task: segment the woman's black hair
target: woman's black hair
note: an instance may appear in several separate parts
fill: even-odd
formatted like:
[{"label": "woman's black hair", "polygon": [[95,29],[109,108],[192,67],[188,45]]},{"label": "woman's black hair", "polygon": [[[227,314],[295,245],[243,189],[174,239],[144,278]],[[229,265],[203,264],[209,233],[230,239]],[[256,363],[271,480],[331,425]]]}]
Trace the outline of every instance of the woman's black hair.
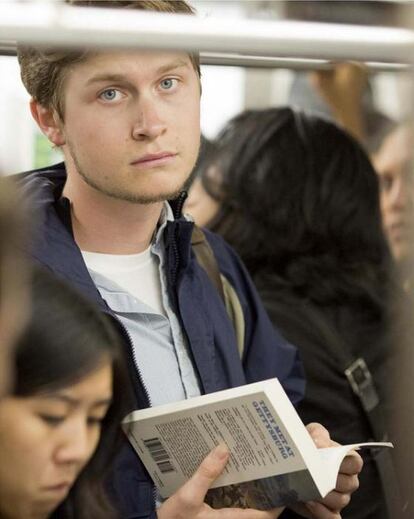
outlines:
[{"label": "woman's black hair", "polygon": [[14,397],[26,397],[65,387],[75,383],[99,367],[104,360],[113,362],[113,399],[102,424],[101,435],[96,451],[79,476],[66,499],[51,516],[55,519],[106,519],[117,517],[108,499],[104,488],[107,474],[110,468],[115,454],[122,444],[123,436],[120,427],[121,420],[131,409],[131,398],[127,371],[124,364],[119,340],[108,317],[103,314],[74,289],[48,272],[36,268],[33,273],[31,288],[31,316],[28,324],[17,345],[15,367],[15,380]]},{"label": "woman's black hair", "polygon": [[[247,111],[231,120],[217,138],[218,148],[213,162],[202,173],[203,183],[208,193],[220,202],[221,210],[209,227],[223,236],[239,253],[253,276],[257,273],[277,278],[279,284],[300,295],[327,305],[332,299],[360,296],[378,300],[382,297],[371,290],[388,272],[390,256],[382,230],[377,176],[365,152],[355,139],[332,122],[288,108],[273,109]],[[210,176],[213,168],[216,175]]]}]

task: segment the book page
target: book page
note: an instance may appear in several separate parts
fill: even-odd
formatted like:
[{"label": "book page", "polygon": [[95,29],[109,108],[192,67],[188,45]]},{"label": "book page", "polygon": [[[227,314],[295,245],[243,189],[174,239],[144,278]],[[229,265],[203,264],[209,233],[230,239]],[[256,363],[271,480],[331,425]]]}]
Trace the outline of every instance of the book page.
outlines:
[{"label": "book page", "polygon": [[327,448],[318,449],[318,454],[322,462],[326,468],[326,471],[329,475],[329,479],[336,479],[341,464],[344,459],[351,451],[366,448],[393,448],[393,444],[389,442],[363,442],[365,443],[360,443]]}]

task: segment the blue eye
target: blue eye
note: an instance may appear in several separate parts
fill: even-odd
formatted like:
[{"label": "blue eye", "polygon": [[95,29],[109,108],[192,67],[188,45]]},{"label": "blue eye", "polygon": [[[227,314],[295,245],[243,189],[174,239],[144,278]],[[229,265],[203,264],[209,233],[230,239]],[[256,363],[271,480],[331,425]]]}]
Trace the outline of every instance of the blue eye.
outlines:
[{"label": "blue eye", "polygon": [[101,93],[99,97],[107,101],[112,101],[116,99],[117,97],[118,91],[115,89],[107,89]]},{"label": "blue eye", "polygon": [[161,88],[165,90],[169,90],[175,86],[177,81],[176,79],[171,78],[167,78],[163,80],[162,80],[160,84]]}]

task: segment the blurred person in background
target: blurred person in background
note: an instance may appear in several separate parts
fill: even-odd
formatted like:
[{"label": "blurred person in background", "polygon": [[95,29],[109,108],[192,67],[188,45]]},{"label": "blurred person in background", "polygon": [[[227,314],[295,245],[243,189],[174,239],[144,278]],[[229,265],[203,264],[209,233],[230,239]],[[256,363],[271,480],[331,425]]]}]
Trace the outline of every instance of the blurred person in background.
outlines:
[{"label": "blurred person in background", "polygon": [[413,291],[414,243],[414,220],[413,201],[414,197],[413,174],[414,130],[412,123],[407,123],[396,126],[386,137],[372,157],[374,166],[379,176],[380,184],[380,193],[383,227],[398,268],[399,275],[404,288],[408,291]]},{"label": "blurred person in background", "polygon": [[[373,84],[373,77],[363,63],[353,61],[351,62],[331,62],[323,69],[295,73],[287,104],[327,117],[337,122],[358,139],[369,154],[377,149],[384,137],[395,125],[393,120],[377,108],[374,97]],[[283,14],[286,19],[310,22],[340,24],[389,27],[405,26],[410,17],[411,7],[403,2],[364,0],[356,2],[352,0],[307,0],[306,2],[296,1],[287,1],[283,3]]]},{"label": "blurred person in background", "polygon": [[414,134],[412,123],[407,122],[397,123],[374,108],[372,92],[366,68],[360,63],[346,62],[333,65],[330,70],[314,71],[307,74],[299,74],[295,78],[289,100],[291,104],[307,111],[327,117],[335,121],[352,134],[365,148],[369,154],[380,179],[380,194],[383,228],[398,268],[398,273],[405,289],[411,289],[412,277],[414,245],[413,223],[414,225],[412,170],[413,166]]},{"label": "blurred person in background", "polygon": [[288,104],[294,107],[334,121],[354,136],[369,153],[377,150],[384,138],[395,127],[395,122],[376,108],[374,101],[372,87],[367,69],[362,63],[354,62],[332,63],[330,69],[296,73],[288,97]]},{"label": "blurred person in background", "polygon": [[[392,408],[397,411],[390,422],[398,449],[400,479],[405,485],[404,513],[397,513],[395,517],[411,519],[414,515],[413,505],[414,485],[414,455],[411,437],[407,431],[412,429],[413,424],[412,375],[414,364],[412,317],[414,313],[413,294],[413,237],[412,184],[412,157],[413,149],[412,124],[392,120],[374,107],[369,76],[363,64],[336,64],[329,71],[316,71],[309,74],[302,74],[295,81],[296,93],[292,91],[290,101],[305,109],[313,109],[332,117],[357,137],[369,153],[379,176],[383,227],[396,264],[399,280],[407,295],[399,304],[398,317],[393,328],[396,335],[392,346],[398,357],[396,367],[390,378],[396,378]],[[409,2],[347,1],[310,1],[304,2],[284,2],[286,17],[301,20],[383,26],[403,26],[412,28],[412,6]]]},{"label": "blurred person in background", "polygon": [[399,305],[399,318],[395,321],[393,347],[397,353],[395,366],[389,377],[393,382],[393,402],[390,426],[396,446],[395,456],[403,488],[403,501],[404,513],[400,515],[401,519],[412,519],[414,512],[413,498],[414,492],[414,452],[411,434],[406,433],[413,427],[414,406],[412,395],[412,386],[414,363],[414,349],[412,341],[413,334],[414,294],[413,276],[414,266],[413,157],[413,126],[410,121],[395,126],[385,138],[379,148],[372,156],[373,163],[379,176],[381,205],[383,228],[394,257],[398,279],[407,296]]},{"label": "blurred person in background", "polygon": [[29,309],[28,304],[28,266],[24,260],[22,250],[24,241],[26,237],[26,230],[27,224],[21,202],[13,185],[7,179],[0,179],[0,186],[0,399],[12,388],[13,378],[13,354],[15,342],[24,327]]},{"label": "blurred person in background", "polygon": [[[274,325],[299,348],[304,364],[307,383],[305,398],[297,408],[305,423],[311,417],[326,425],[335,440],[345,444],[374,438],[381,441],[386,433],[386,417],[388,402],[387,382],[390,363],[390,343],[388,325],[391,314],[389,304],[395,288],[391,274],[391,258],[381,225],[378,179],[367,155],[355,139],[332,122],[285,108],[260,111],[248,111],[232,119],[218,136],[216,154],[191,188],[186,209],[199,225],[206,225],[226,239],[240,255],[250,273]],[[369,452],[365,457],[365,467],[360,476],[360,487],[350,505],[342,511],[342,517],[352,519],[379,519],[388,517],[382,488],[390,482],[381,480],[374,456]],[[366,403],[356,393],[354,378],[359,370],[365,383],[373,378]],[[364,405],[373,407],[379,418],[374,431]]]},{"label": "blurred person in background", "polygon": [[116,516],[105,494],[104,484],[121,437],[120,421],[131,409],[127,391],[127,374],[122,362],[118,339],[107,319],[74,290],[45,271],[34,270],[31,288],[31,315],[25,330],[17,343],[15,359],[15,384],[11,393],[0,400],[0,516],[4,519],[44,519],[51,517],[58,519],[109,519]]}]

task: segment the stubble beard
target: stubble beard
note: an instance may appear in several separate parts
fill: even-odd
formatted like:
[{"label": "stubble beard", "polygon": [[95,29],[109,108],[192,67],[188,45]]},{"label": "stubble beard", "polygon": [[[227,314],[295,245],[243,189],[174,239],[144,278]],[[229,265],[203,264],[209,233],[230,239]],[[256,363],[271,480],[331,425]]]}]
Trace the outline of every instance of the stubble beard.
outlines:
[{"label": "stubble beard", "polygon": [[162,202],[169,200],[174,200],[188,186],[191,175],[191,171],[188,177],[179,188],[173,191],[161,193],[158,195],[141,195],[137,193],[132,193],[122,189],[118,189],[114,186],[108,187],[97,182],[86,173],[79,160],[72,144],[67,142],[68,151],[79,175],[87,185],[98,191],[100,193],[111,198],[135,204],[145,205]]}]

